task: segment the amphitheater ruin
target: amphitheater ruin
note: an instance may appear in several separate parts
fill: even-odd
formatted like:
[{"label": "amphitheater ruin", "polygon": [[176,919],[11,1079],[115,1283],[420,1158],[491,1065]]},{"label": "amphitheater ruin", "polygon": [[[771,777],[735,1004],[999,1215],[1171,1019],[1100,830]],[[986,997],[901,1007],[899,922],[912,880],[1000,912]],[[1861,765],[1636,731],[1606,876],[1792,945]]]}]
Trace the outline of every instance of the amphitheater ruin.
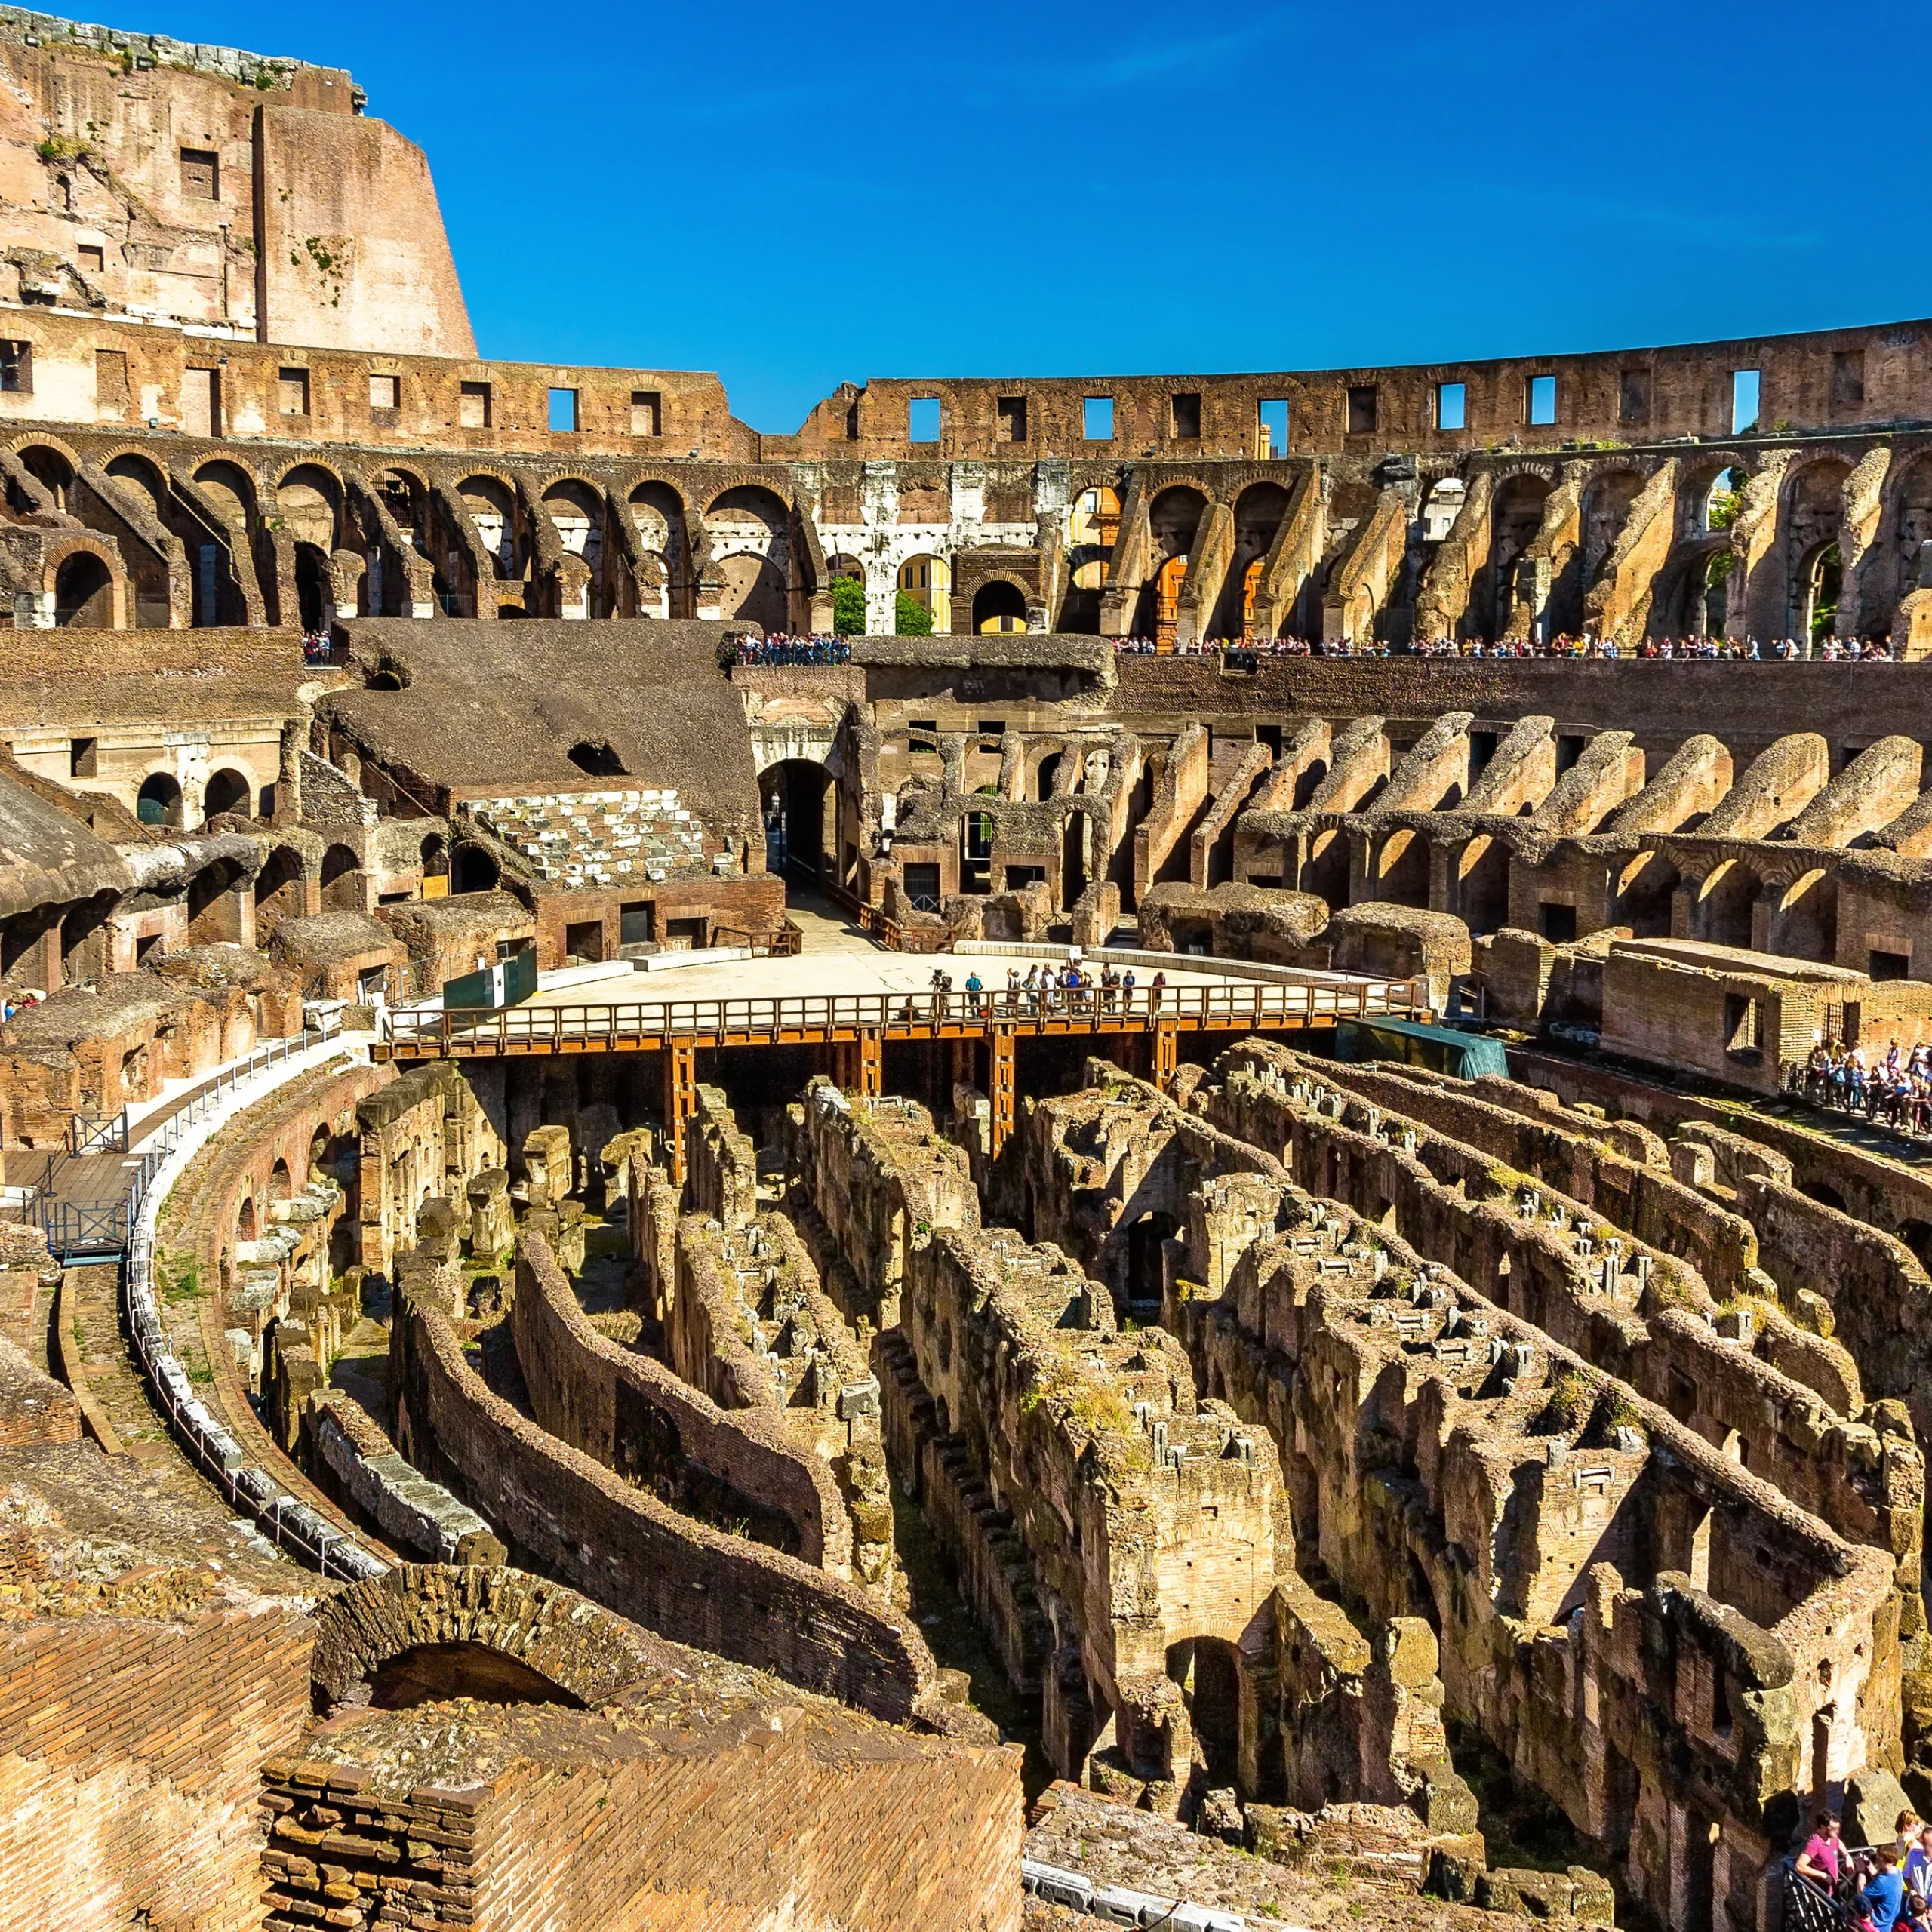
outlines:
[{"label": "amphitheater ruin", "polygon": [[1932,1171],[1912,1109],[1851,1117],[1801,1074],[1818,1048],[1932,1049],[1932,780],[1916,706],[1932,645],[1932,321],[1620,353],[1269,375],[848,383],[783,437],[740,423],[714,376],[479,360],[426,162],[338,70],[5,9],[0,29],[0,1891],[21,1928],[836,1928],[1521,1927],[1805,1932],[1852,1924],[1789,1869],[1817,1809],[1875,1844],[1932,1799],[1924,1435],[1932,1428]]}]

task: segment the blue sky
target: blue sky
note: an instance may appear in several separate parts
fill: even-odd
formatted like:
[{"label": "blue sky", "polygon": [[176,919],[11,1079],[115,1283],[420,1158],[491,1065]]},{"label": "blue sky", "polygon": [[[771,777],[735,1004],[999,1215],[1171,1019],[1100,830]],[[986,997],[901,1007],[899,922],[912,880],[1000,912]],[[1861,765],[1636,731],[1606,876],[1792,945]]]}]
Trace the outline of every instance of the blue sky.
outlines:
[{"label": "blue sky", "polygon": [[497,357],[718,370],[738,415],[764,432],[789,432],[839,380],[874,376],[1118,374],[1312,368],[1631,346],[1914,317],[1932,312],[1932,257],[1924,247],[1923,11],[1901,4],[1521,5],[1491,0],[1343,5],[1033,5],[782,6],[758,0],[647,8],[401,8],[358,0],[266,9],[223,1],[114,12],[118,24],[348,66],[380,114],[427,149],[482,353]]}]

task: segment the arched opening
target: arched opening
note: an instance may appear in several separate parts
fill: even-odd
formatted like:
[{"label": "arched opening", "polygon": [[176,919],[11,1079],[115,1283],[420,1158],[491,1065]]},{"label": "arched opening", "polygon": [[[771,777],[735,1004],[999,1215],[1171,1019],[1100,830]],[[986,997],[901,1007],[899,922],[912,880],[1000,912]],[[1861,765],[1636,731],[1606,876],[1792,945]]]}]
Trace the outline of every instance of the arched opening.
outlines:
[{"label": "arched opening", "polygon": [[951,626],[951,579],[949,566],[945,558],[922,553],[909,558],[900,566],[897,579],[897,591],[929,614],[931,632],[942,634],[949,632]]},{"label": "arched opening", "polygon": [[68,984],[93,980],[108,970],[108,920],[115,902],[110,895],[85,901],[68,911],[60,921],[60,943],[63,980]]},{"label": "arched opening", "polygon": [[689,615],[684,578],[684,506],[676,491],[664,482],[648,481],[637,486],[629,494],[629,507],[639,551],[646,559],[654,559],[661,568],[662,585],[654,607],[641,611],[641,615],[663,617]]},{"label": "arched opening", "polygon": [[304,906],[300,857],[293,848],[279,845],[269,855],[255,881],[254,892],[258,932],[265,915],[271,920],[300,916]]},{"label": "arched opening", "polygon": [[1026,608],[1024,594],[1017,586],[1003,580],[995,580],[983,585],[974,596],[971,614],[972,627],[975,634],[1023,632],[1026,628]]},{"label": "arched opening", "polygon": [[457,485],[457,494],[466,512],[481,547],[489,558],[494,577],[499,581],[515,580],[521,576],[514,497],[499,479],[485,475],[466,478]]},{"label": "arched opening", "polygon": [[1504,840],[1491,835],[1480,835],[1467,841],[1457,857],[1461,915],[1473,935],[1493,933],[1508,923],[1511,848]]},{"label": "arched opening", "polygon": [[1481,601],[1491,615],[1487,634],[1492,640],[1518,634],[1527,637],[1543,614],[1548,588],[1521,568],[1541,528],[1545,506],[1552,486],[1548,480],[1534,475],[1521,474],[1510,477],[1497,488],[1492,503],[1491,546],[1486,565],[1488,595]]},{"label": "arched opening", "polygon": [[1697,937],[1714,944],[1749,949],[1752,945],[1752,914],[1760,884],[1756,875],[1734,860],[1720,863],[1702,883],[1697,900]]},{"label": "arched opening", "polygon": [[114,623],[114,590],[112,574],[106,563],[91,551],[81,550],[71,553],[57,566],[54,587],[55,620],[57,626],[106,629]]},{"label": "arched opening", "polygon": [[211,774],[204,792],[204,816],[211,818],[227,813],[251,817],[251,784],[248,775],[232,768],[224,768]]},{"label": "arched opening", "polygon": [[1134,625],[1137,634],[1153,635],[1161,648],[1171,648],[1180,591],[1185,578],[1187,559],[1194,553],[1196,536],[1208,509],[1208,499],[1201,491],[1189,485],[1175,485],[1158,492],[1149,506],[1150,571],[1139,601]]},{"label": "arched opening", "polygon": [[240,943],[242,936],[239,893],[242,869],[235,860],[225,859],[200,868],[189,881],[186,900],[188,943],[198,945],[226,942]]},{"label": "arched opening", "polygon": [[457,845],[452,860],[452,890],[460,894],[494,890],[500,882],[501,874],[500,864],[486,848],[473,842]]},{"label": "arched opening", "polygon": [[62,451],[48,445],[29,445],[15,452],[22,464],[49,492],[59,512],[71,513],[70,494],[74,478],[73,467]]},{"label": "arched opening", "polygon": [[629,775],[622,760],[608,741],[586,741],[573,745],[567,755],[571,762],[588,774],[598,777],[622,777]]},{"label": "arched opening", "polygon": [[1234,505],[1234,546],[1216,608],[1208,626],[1208,635],[1225,639],[1254,635],[1254,604],[1267,556],[1288,508],[1289,491],[1278,483],[1263,481],[1243,491]]},{"label": "arched opening", "polygon": [[244,534],[252,527],[257,499],[253,481],[239,465],[218,459],[201,465],[194,473],[194,481],[232,528]]},{"label": "arched opening", "polygon": [[784,572],[774,558],[749,552],[724,556],[718,563],[720,617],[728,620],[739,620],[758,625],[768,634],[783,633],[789,629],[788,599]]},{"label": "arched opening", "polygon": [[383,1660],[370,1676],[370,1706],[377,1709],[397,1710],[461,1698],[495,1704],[548,1703],[576,1709],[586,1708],[582,1700],[517,1657],[482,1643],[461,1641],[416,1645]]},{"label": "arched opening", "polygon": [[111,459],[106,466],[107,475],[131,487],[146,500],[144,506],[151,509],[157,518],[163,518],[168,504],[169,492],[166,478],[156,465],[145,457],[131,452],[123,452]]},{"label": "arched opening", "polygon": [[271,1201],[286,1201],[291,1198],[294,1192],[291,1171],[285,1159],[278,1157],[272,1168],[269,1186],[269,1197]]},{"label": "arched opening", "polygon": [[257,1212],[253,1197],[244,1197],[237,1211],[236,1241],[252,1243],[258,1238]]},{"label": "arched opening", "polygon": [[1422,511],[1423,540],[1426,545],[1435,545],[1447,537],[1462,509],[1466,494],[1466,487],[1459,477],[1451,476],[1438,480],[1432,488],[1424,501]]},{"label": "arched opening", "polygon": [[306,635],[318,635],[327,627],[325,590],[327,564],[324,553],[314,544],[304,542],[297,544],[294,571],[299,623]]},{"label": "arched opening", "polygon": [[1815,1181],[1798,1183],[1798,1192],[1812,1201],[1841,1212],[1847,1211],[1845,1198],[1839,1190],[1828,1183]]},{"label": "arched opening", "polygon": [[1673,899],[1681,881],[1677,869],[1661,852],[1647,851],[1638,854],[1625,868],[1619,882],[1614,922],[1629,925],[1637,938],[1660,938],[1670,937]]},{"label": "arched opening", "polygon": [[1835,626],[1842,586],[1842,561],[1838,546],[1835,541],[1823,545],[1810,560],[1804,580],[1804,634],[1815,643],[1831,635]]},{"label": "arched opening", "polygon": [[1060,628],[1067,632],[1097,635],[1099,627],[1100,595],[1118,537],[1121,506],[1118,493],[1107,486],[1093,486],[1078,494],[1069,512],[1069,586],[1063,605]]},{"label": "arched opening", "polygon": [[504,603],[499,605],[497,614],[499,620],[526,619],[529,613],[519,604]]},{"label": "arched opening", "polygon": [[814,884],[829,876],[832,805],[830,775],[824,766],[808,760],[788,758],[766,768],[759,780],[767,846],[767,870]]},{"label": "arched opening", "polygon": [[365,909],[365,879],[358,856],[351,848],[339,844],[329,846],[324,855],[320,877],[323,909],[331,911],[361,911]]},{"label": "arched opening", "polygon": [[327,554],[338,547],[338,521],[341,487],[334,474],[316,463],[304,463],[291,469],[276,489],[276,507],[285,530],[297,541],[312,544]]},{"label": "arched opening", "polygon": [[432,833],[421,840],[419,849],[420,861],[425,880],[447,878],[450,870],[450,860],[446,841],[440,834]]},{"label": "arched opening", "polygon": [[1910,1219],[1902,1222],[1896,1231],[1897,1238],[1910,1250],[1921,1266],[1932,1272],[1932,1223],[1922,1220]]},{"label": "arched opening", "polygon": [[602,494],[579,478],[565,478],[549,486],[543,499],[565,552],[582,559],[589,571],[587,614],[592,618],[608,615],[603,570],[604,512]]},{"label": "arched opening", "polygon": [[143,824],[179,828],[183,825],[183,795],[180,786],[171,774],[164,771],[151,774],[142,783],[137,796],[137,817]]}]

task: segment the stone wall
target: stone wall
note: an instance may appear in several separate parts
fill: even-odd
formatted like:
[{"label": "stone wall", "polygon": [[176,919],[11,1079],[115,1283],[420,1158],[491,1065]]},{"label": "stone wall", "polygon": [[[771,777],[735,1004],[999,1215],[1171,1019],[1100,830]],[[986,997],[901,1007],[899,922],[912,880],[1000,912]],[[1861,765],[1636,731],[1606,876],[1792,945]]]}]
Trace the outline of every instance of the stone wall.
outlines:
[{"label": "stone wall", "polygon": [[685,1518],[531,1422],[491,1392],[464,1359],[459,1337],[440,1311],[404,1294],[392,1334],[391,1384],[398,1407],[395,1439],[413,1465],[449,1484],[490,1519],[522,1558],[669,1638],[765,1669],[889,1718],[947,1729],[964,1720],[938,1700],[933,1659],[917,1632],[894,1622],[864,1592],[780,1553]]}]

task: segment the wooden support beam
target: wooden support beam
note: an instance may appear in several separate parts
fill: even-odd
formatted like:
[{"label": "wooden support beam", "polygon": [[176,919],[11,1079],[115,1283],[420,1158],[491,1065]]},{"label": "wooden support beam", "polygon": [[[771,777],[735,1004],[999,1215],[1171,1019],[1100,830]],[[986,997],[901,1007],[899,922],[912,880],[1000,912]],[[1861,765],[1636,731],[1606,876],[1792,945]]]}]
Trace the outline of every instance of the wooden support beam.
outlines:
[{"label": "wooden support beam", "polygon": [[997,1158],[1014,1128],[1016,1115],[1015,1041],[1011,1029],[996,1029],[989,1035],[990,1121],[991,1152]]},{"label": "wooden support beam", "polygon": [[681,1188],[686,1176],[685,1139],[687,1123],[696,1110],[695,1049],[688,1043],[673,1041],[663,1051],[663,1099],[661,1112],[669,1143],[672,1180]]}]

